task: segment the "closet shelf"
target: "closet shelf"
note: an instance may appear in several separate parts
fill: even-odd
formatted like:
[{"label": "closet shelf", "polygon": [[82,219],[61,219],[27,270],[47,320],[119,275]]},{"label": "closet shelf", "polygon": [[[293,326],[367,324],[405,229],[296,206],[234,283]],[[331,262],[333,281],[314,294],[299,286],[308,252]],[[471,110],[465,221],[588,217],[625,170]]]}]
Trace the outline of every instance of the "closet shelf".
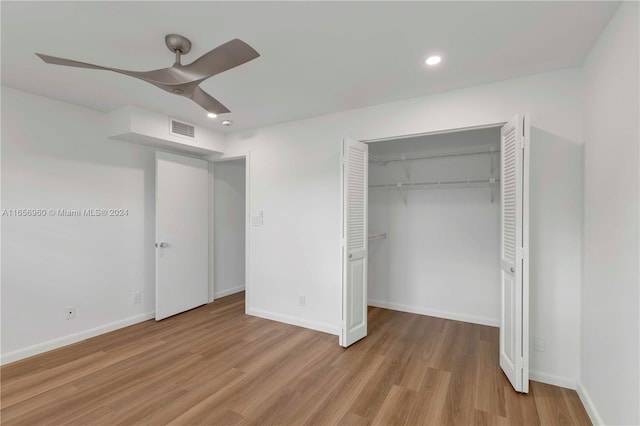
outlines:
[{"label": "closet shelf", "polygon": [[369,160],[378,164],[385,165],[390,162],[404,162],[410,160],[415,160],[450,157],[484,154],[494,154],[500,152],[499,148],[480,148],[482,149],[477,149],[455,152],[447,152],[417,155],[403,155],[399,157],[382,158],[370,153],[369,156]]},{"label": "closet shelf", "polygon": [[473,187],[483,187],[495,185],[500,182],[500,178],[490,178],[488,179],[478,179],[458,180],[440,181],[418,182],[401,182],[385,184],[377,184],[369,185],[369,188],[374,189],[399,189],[406,190],[404,189],[413,190],[423,189],[446,188],[453,188],[458,187],[462,188]]},{"label": "closet shelf", "polygon": [[371,241],[377,240],[386,239],[387,235],[387,233],[370,233],[368,236],[368,240]]}]

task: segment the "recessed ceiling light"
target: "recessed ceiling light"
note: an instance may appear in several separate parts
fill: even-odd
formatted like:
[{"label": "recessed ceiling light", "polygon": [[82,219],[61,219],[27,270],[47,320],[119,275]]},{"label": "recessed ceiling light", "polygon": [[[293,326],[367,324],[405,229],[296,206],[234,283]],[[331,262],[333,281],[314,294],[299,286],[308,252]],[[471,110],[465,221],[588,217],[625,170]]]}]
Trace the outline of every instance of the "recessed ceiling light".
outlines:
[{"label": "recessed ceiling light", "polygon": [[441,57],[436,55],[437,56],[431,56],[429,57],[425,60],[426,64],[432,66],[437,64],[441,62],[442,58]]},{"label": "recessed ceiling light", "polygon": [[210,118],[216,118],[217,116],[217,114],[213,113],[211,113],[211,112],[206,115]]}]

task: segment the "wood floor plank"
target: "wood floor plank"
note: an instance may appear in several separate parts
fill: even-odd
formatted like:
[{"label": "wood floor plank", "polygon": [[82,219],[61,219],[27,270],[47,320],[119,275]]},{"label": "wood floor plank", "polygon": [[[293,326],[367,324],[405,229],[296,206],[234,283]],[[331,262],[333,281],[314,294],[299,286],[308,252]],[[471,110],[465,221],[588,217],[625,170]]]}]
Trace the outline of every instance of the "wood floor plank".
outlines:
[{"label": "wood floor plank", "polygon": [[356,415],[352,413],[347,413],[340,421],[338,424],[341,426],[364,426],[369,425],[369,423],[366,418],[361,417]]},{"label": "wood floor plank", "polygon": [[372,421],[372,425],[378,425],[382,426],[389,425],[412,425],[419,424],[419,411],[418,407],[420,403],[417,392],[394,385],[393,385],[381,405]]},{"label": "wood floor plank", "polygon": [[558,387],[540,383],[534,382],[531,385],[533,392],[538,415],[542,424],[571,425],[573,416],[571,415],[569,408],[563,396],[562,389]]},{"label": "wood floor plank", "polygon": [[420,398],[422,402],[422,409],[420,413],[420,419],[419,424],[428,425],[434,425],[441,424],[451,380],[451,372],[429,368],[426,373],[420,393]]},{"label": "wood floor plank", "polygon": [[335,336],[245,315],[244,294],[239,293],[159,322],[148,321],[0,367],[2,425],[167,425],[335,425],[448,425],[491,425],[590,424],[576,392],[531,381],[531,392],[525,395],[514,392],[499,366],[497,328],[369,307],[369,336],[346,349],[339,347]]},{"label": "wood floor plank", "polygon": [[474,412],[474,419],[473,426],[509,426],[508,420],[504,417],[498,416],[492,413],[485,412],[481,410],[476,409]]},{"label": "wood floor plank", "polygon": [[445,407],[441,419],[441,424],[447,425],[473,424],[475,396],[477,391],[475,377],[477,365],[477,358],[470,356],[460,357],[459,363],[455,367],[451,367],[451,377],[447,394]]},{"label": "wood floor plank", "polygon": [[[276,408],[268,407],[268,413],[257,413],[256,418],[283,424],[298,425],[307,423],[307,418],[313,413],[317,411],[319,406],[323,403],[323,399],[313,392],[309,392],[308,389],[323,389],[327,395],[333,394],[344,383],[345,375],[343,370],[337,369],[326,365],[322,365],[313,369],[308,376],[297,384],[288,395],[290,398],[288,405],[281,405]],[[343,418],[341,422],[361,422],[355,418]]]},{"label": "wood floor plank", "polygon": [[2,395],[3,393],[2,404],[3,408],[9,407],[13,405],[65,384],[69,383],[76,378],[84,377],[90,372],[103,366],[107,355],[103,352],[98,352],[51,369],[41,370],[34,374],[25,374],[24,380],[14,380],[5,387],[3,382]]},{"label": "wood floor plank", "polygon": [[539,418],[534,395],[533,382],[530,383],[530,394],[521,394],[514,391],[503,373],[501,373],[503,377],[503,384],[505,399],[505,407],[508,421],[510,425],[521,426],[530,426],[543,424]]},{"label": "wood floor plank", "polygon": [[326,347],[322,348],[317,341],[306,342],[307,346],[299,345],[292,348],[291,353],[294,354],[298,352],[309,353],[308,357],[302,358],[294,355],[280,360],[277,364],[273,363],[268,367],[253,374],[256,379],[252,384],[256,385],[250,389],[246,386],[242,391],[243,397],[237,399],[235,403],[231,406],[235,412],[247,417],[261,417],[261,413],[268,413],[280,399],[277,393],[265,392],[266,389],[280,389],[282,393],[293,394],[290,390],[294,383],[304,379],[306,375],[318,362],[327,357]]},{"label": "wood floor plank", "polygon": [[490,413],[502,418],[506,417],[506,413],[503,382],[500,378],[499,359],[499,353],[495,343],[481,340],[478,345],[478,364],[476,380],[475,404],[474,405],[475,409]]},{"label": "wood floor plank", "polygon": [[[51,406],[57,405],[59,401],[66,399],[78,393],[78,389],[74,385],[65,384],[48,391],[37,394],[38,406],[39,410]],[[0,418],[4,424],[27,418],[33,410],[34,405],[33,402],[28,400],[24,402],[15,404],[7,407],[3,407],[2,409]]]},{"label": "wood floor plank", "polygon": [[568,408],[568,414],[571,418],[571,424],[586,424],[591,423],[587,412],[585,408],[582,404],[578,395],[576,392],[569,389],[561,388],[562,393]]},{"label": "wood floor plank", "polygon": [[378,410],[380,410],[390,391],[395,387],[394,383],[400,380],[402,370],[400,362],[395,359],[385,358],[383,362],[368,382],[367,386],[358,394],[353,403],[349,408],[349,412],[371,419],[375,417]]},{"label": "wood floor plank", "polygon": [[384,356],[376,355],[370,355],[368,358],[364,357],[363,362],[351,371],[343,371],[342,384],[333,392],[325,395],[319,394],[318,396],[322,399],[322,403],[318,406],[309,418],[305,419],[305,423],[318,425],[335,424],[339,422],[349,411],[350,407],[358,396],[369,386],[369,381],[374,377],[385,360]]},{"label": "wood floor plank", "polygon": [[180,416],[191,408],[197,405],[221,391],[226,387],[230,387],[239,382],[245,373],[232,368],[210,378],[206,383],[202,383],[195,387],[181,388],[188,391],[174,399],[141,420],[141,424],[167,424]]},{"label": "wood floor plank", "polygon": [[306,410],[312,404],[314,396],[308,389],[321,385],[326,385],[332,369],[328,369],[327,365],[319,361],[324,358],[335,356],[335,346],[317,346],[315,354],[304,362],[299,369],[290,365],[281,377],[276,376],[267,383],[262,384],[261,389],[275,387],[280,387],[283,391],[275,393],[268,393],[267,397],[257,398],[247,398],[243,406],[233,405],[234,410],[249,419],[259,419],[266,424],[281,424],[288,415],[295,415],[300,407]]}]

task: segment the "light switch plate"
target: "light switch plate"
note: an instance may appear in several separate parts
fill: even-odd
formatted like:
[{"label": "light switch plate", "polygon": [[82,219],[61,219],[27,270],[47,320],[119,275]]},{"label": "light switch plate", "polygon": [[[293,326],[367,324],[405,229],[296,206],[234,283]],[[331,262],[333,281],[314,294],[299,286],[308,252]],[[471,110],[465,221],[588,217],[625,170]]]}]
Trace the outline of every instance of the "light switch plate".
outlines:
[{"label": "light switch plate", "polygon": [[256,215],[251,216],[251,225],[254,226],[262,226],[264,222],[263,216],[264,216],[263,210],[259,210]]}]

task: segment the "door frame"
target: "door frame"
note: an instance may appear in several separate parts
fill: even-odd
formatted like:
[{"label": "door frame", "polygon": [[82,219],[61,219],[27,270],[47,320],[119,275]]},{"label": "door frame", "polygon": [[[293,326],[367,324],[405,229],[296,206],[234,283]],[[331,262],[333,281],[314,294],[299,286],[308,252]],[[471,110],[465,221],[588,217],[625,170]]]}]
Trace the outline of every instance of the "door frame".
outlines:
[{"label": "door frame", "polygon": [[250,304],[250,231],[250,214],[251,216],[250,196],[251,192],[250,177],[251,151],[250,150],[241,154],[209,160],[209,208],[210,212],[209,217],[209,303],[214,301],[214,284],[215,247],[214,240],[215,236],[214,231],[215,210],[214,175],[213,171],[215,164],[229,161],[245,159],[245,313],[249,310]]},{"label": "door frame", "polygon": [[[361,139],[354,139],[360,142],[368,144],[379,142],[383,142],[414,137],[451,133],[455,132],[493,128],[501,128],[509,121],[493,122],[470,126],[445,129],[411,134],[401,134],[377,138]],[[344,215],[344,188],[343,173],[341,173],[340,185],[341,203],[340,207],[342,216]],[[523,310],[523,320],[530,324],[530,307],[526,306]],[[526,199],[523,214],[529,216],[530,200]],[[523,273],[530,274],[527,254]],[[343,295],[341,295],[341,311],[344,312],[345,306],[345,301]],[[530,331],[527,335],[527,340],[524,344],[524,348],[528,351],[529,342],[528,341]],[[525,173],[526,179],[525,185],[529,186],[529,173]],[[342,251],[344,248],[342,244],[342,238],[341,236],[340,258],[342,263]],[[530,118],[529,114],[525,114],[529,123],[530,127]],[[341,221],[340,235],[342,236],[342,223],[344,216]],[[341,320],[341,330],[340,337],[342,334],[343,322]],[[526,155],[528,155],[529,146],[526,147],[527,151]],[[529,228],[524,231],[528,234]],[[344,269],[341,274],[344,278]],[[529,291],[529,285],[527,285],[527,291]],[[339,343],[342,344],[341,337]],[[528,225],[529,220],[525,221]],[[513,112],[514,115],[519,112]],[[526,369],[529,370],[529,365]],[[529,135],[526,136],[530,139]]]},{"label": "door frame", "polygon": [[[444,129],[432,131],[408,134],[400,134],[378,138],[358,139],[351,137],[353,140],[367,144],[373,144],[379,142],[384,142],[415,137],[443,134],[491,128],[500,128],[505,125],[508,121],[502,121],[470,126]],[[339,250],[340,256],[342,281],[341,290],[341,313],[345,312],[345,302],[342,289],[344,285],[344,272],[343,252],[344,248],[343,241],[344,201],[345,197],[344,190],[344,174],[342,170],[343,165],[342,162],[343,153],[340,157],[340,165],[341,169],[340,178],[340,207],[341,215],[339,236],[340,234],[340,246]],[[342,338],[344,326],[344,319],[341,316],[339,338],[339,343],[342,347]],[[345,135],[341,141],[350,137]],[[370,178],[367,174],[367,180]]]},{"label": "door frame", "polygon": [[355,139],[360,142],[369,144],[379,142],[385,142],[394,140],[425,136],[451,133],[492,128],[499,128],[505,125],[508,121],[503,121],[499,122],[495,122],[471,126],[453,128],[408,134],[402,134],[378,138],[362,139]]}]

